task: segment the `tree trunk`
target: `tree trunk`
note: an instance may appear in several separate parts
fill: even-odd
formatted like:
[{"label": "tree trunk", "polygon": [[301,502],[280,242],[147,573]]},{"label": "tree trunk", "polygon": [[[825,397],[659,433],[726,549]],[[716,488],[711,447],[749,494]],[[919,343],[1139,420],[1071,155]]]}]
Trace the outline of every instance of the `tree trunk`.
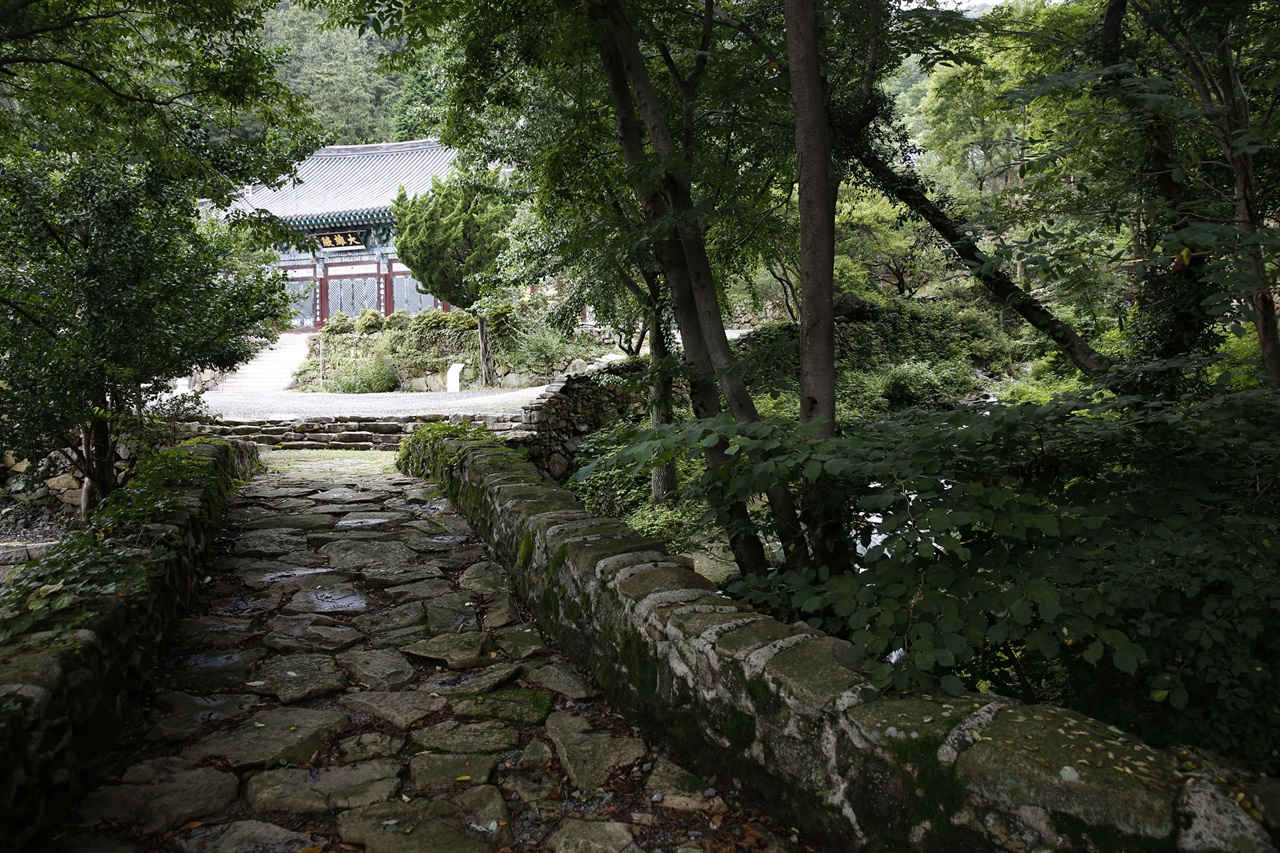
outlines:
[{"label": "tree trunk", "polygon": [[[603,0],[601,20],[608,28],[617,51],[616,62],[620,62],[628,105],[633,94],[650,142],[659,161],[667,165],[661,176],[662,194],[676,219],[676,230],[685,259],[689,285],[701,334],[714,374],[732,415],[744,423],[759,421],[758,412],[741,376],[734,368],[734,360],[725,332],[713,275],[687,172],[674,164],[684,162],[676,149],[657,94],[652,85],[625,3],[621,0]],[[808,562],[807,548],[789,487],[782,483],[767,489],[767,497],[788,565],[797,566]]]},{"label": "tree trunk", "polygon": [[1044,305],[1017,286],[1005,272],[994,266],[991,259],[979,249],[973,236],[962,232],[960,226],[928,196],[913,178],[898,173],[886,160],[867,149],[860,149],[856,154],[857,159],[886,194],[903,204],[927,222],[952,248],[976,278],[1001,302],[1014,310],[1033,326],[1054,341],[1080,370],[1091,377],[1102,377],[1112,368],[1111,360],[1095,350],[1069,325],[1056,317]]},{"label": "tree trunk", "polygon": [[98,418],[92,418],[89,423],[83,426],[81,432],[84,483],[80,506],[82,514],[87,514],[115,489],[117,482],[115,468],[115,454],[108,421]]},{"label": "tree trunk", "polygon": [[[785,0],[784,4],[799,183],[801,310],[800,335],[800,422],[817,422],[816,438],[829,438],[835,435],[835,361],[833,279],[835,244],[835,220],[838,183],[831,151],[831,137],[820,28],[814,0]],[[841,502],[827,499],[835,493],[821,487],[821,475],[805,483],[802,516],[807,527],[808,543],[816,563],[838,572],[847,569],[850,557],[846,513]]]},{"label": "tree trunk", "polygon": [[478,325],[478,331],[480,354],[481,380],[483,385],[492,386],[497,384],[496,370],[490,345],[490,338],[487,321],[483,314],[477,312],[476,316]]},{"label": "tree trunk", "polygon": [[[674,419],[673,392],[673,377],[669,365],[670,354],[661,320],[661,306],[655,297],[650,303],[651,318],[649,335],[650,345],[650,360],[653,377],[650,389],[650,425],[655,428],[672,423]],[[675,501],[678,482],[675,461],[654,468],[651,472],[651,497],[655,506]],[[650,284],[651,292],[656,289],[656,280]]]},{"label": "tree trunk", "polygon": [[[620,145],[627,163],[636,174],[634,189],[644,214],[646,226],[656,233],[662,228],[667,212],[665,202],[657,187],[643,177],[648,160],[641,129],[634,110],[624,68],[600,7],[588,1],[586,5],[588,16],[597,27],[597,45],[610,92]],[[653,251],[671,290],[677,323],[681,331],[685,359],[689,362],[691,403],[696,417],[712,417],[720,412],[720,402],[714,383],[709,379],[713,371],[690,294],[687,266],[681,249],[671,237],[656,241]],[[736,500],[727,507],[729,523],[726,531],[736,563],[744,575],[766,573],[769,568],[761,542],[753,530],[746,504]],[[703,449],[708,467],[718,467],[729,462],[723,443]]]},{"label": "tree trunk", "polygon": [[830,135],[817,15],[813,0],[788,0],[784,3],[799,179],[800,269],[802,299],[800,331],[801,361],[800,422],[821,421],[818,437],[834,436],[835,410],[835,371],[833,305],[834,223],[838,185],[832,160]]}]

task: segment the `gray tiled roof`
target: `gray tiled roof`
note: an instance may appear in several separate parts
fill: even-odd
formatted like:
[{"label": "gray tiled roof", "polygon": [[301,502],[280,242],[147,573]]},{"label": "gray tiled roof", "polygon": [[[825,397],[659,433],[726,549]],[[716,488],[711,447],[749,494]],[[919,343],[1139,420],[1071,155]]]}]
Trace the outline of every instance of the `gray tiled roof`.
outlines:
[{"label": "gray tiled roof", "polygon": [[457,152],[433,139],[406,142],[363,145],[330,146],[318,150],[298,167],[300,182],[274,190],[258,185],[245,190],[231,207],[237,211],[265,210],[296,225],[362,221],[390,218],[389,207],[402,184],[411,196],[429,191],[433,177],[446,178]]}]

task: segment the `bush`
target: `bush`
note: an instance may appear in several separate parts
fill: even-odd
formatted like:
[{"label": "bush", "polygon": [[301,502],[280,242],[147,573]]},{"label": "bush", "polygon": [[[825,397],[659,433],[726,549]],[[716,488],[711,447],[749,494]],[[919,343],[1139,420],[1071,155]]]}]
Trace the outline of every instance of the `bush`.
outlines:
[{"label": "bush", "polygon": [[915,407],[922,408],[936,408],[942,405],[946,400],[945,386],[929,365],[917,361],[913,361],[894,366],[886,373],[883,395],[890,404],[897,408]]},{"label": "bush", "polygon": [[352,317],[344,312],[339,311],[329,316],[322,330],[322,334],[327,336],[348,334],[355,331],[355,323]]},{"label": "bush", "polygon": [[394,312],[386,317],[383,322],[383,330],[404,330],[410,327],[412,319],[403,309]]},{"label": "bush", "polygon": [[384,316],[375,309],[367,308],[361,311],[354,323],[354,327],[355,331],[362,335],[371,335],[381,331],[384,325]]},{"label": "bush", "polygon": [[399,387],[399,377],[388,358],[376,356],[375,357],[346,363],[340,366],[341,363],[335,362],[332,384],[337,392],[346,394],[379,393],[393,391]]},{"label": "bush", "polygon": [[1225,753],[1268,773],[1280,767],[1280,634],[1272,629],[1280,604],[1280,538],[1273,533],[1280,510],[1280,442],[1280,401],[1271,392],[1243,392],[1200,402],[1143,401],[1106,395],[1070,395],[1039,404],[932,413],[916,410],[868,423],[834,439],[814,440],[781,423],[739,424],[727,417],[675,427],[657,442],[624,451],[623,462],[704,444],[711,428],[737,449],[729,470],[708,474],[716,500],[757,500],[768,485],[821,476],[825,485],[818,498],[851,508],[858,541],[857,567],[779,573],[760,587],[747,580],[736,592],[757,603],[781,602],[780,619],[801,619],[849,639],[873,683],[886,688],[939,685],[951,690],[1014,683],[1005,667],[1020,668],[1032,690],[1062,693],[1046,696],[1129,729],[1159,744],[1190,743]]}]

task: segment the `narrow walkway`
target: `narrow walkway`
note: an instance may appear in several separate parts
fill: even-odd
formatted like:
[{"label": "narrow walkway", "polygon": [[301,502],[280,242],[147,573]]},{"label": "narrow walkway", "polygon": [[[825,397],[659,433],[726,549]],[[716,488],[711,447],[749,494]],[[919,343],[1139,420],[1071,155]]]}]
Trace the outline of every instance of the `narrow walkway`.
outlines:
[{"label": "narrow walkway", "polygon": [[501,567],[489,561],[464,521],[433,486],[395,473],[390,454],[282,451],[265,454],[270,470],[243,487],[228,516],[234,531],[211,568],[203,597],[181,626],[170,666],[140,727],[52,849],[90,853],[142,850],[238,853],[561,851],[792,850],[794,843],[715,785],[678,767],[640,730],[612,713],[593,687],[528,623]]}]

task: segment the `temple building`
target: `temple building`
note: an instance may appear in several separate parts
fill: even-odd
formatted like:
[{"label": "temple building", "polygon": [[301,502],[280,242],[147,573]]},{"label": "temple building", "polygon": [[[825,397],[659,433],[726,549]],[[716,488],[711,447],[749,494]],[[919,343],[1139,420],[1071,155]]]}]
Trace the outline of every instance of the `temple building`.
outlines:
[{"label": "temple building", "polygon": [[283,247],[279,263],[286,273],[300,313],[294,322],[298,328],[317,328],[339,310],[353,316],[368,307],[386,315],[400,309],[412,315],[425,310],[448,309],[448,303],[418,291],[417,282],[395,253],[391,203],[402,185],[411,197],[431,191],[432,178],[447,179],[457,152],[433,139],[397,143],[333,146],[320,149],[298,166],[299,182],[276,189],[255,185],[242,193],[231,209],[240,212],[266,211],[282,219],[296,234],[314,239],[316,250]]}]

